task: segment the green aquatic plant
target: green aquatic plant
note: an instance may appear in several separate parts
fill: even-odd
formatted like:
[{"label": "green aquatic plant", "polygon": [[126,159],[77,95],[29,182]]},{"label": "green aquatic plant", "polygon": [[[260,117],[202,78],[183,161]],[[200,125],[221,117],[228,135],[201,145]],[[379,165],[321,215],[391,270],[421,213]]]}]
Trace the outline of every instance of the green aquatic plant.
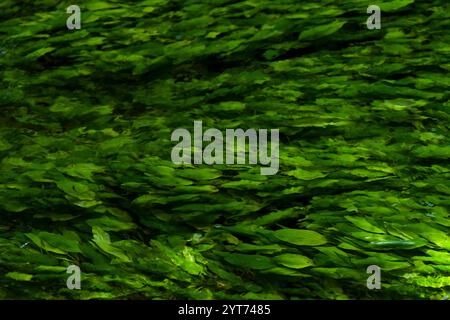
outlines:
[{"label": "green aquatic plant", "polygon": [[[397,0],[369,3],[365,1],[215,0],[76,1],[81,10],[81,29],[67,30],[67,2],[50,0],[34,1],[1,0],[0,7],[0,298],[63,299],[447,299],[450,291],[450,193],[449,140],[450,2],[442,0]],[[191,128],[194,120],[202,120],[205,128],[232,129],[280,129],[279,172],[270,176],[261,175],[258,165],[174,165],[171,160],[171,133],[178,128]],[[370,3],[381,6],[381,29],[367,30],[367,7]],[[368,265],[381,267],[381,290],[369,290],[366,285]],[[66,285],[69,265],[81,267],[81,290],[70,290]]]}]

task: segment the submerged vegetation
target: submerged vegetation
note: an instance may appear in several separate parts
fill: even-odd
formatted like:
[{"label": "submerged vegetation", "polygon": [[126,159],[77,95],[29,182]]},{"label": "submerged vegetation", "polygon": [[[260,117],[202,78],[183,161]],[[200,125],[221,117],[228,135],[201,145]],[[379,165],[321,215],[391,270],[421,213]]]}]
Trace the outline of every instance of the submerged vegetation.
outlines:
[{"label": "submerged vegetation", "polygon": [[[82,16],[81,30],[66,30],[67,1],[0,1],[0,298],[59,299],[402,299],[406,298],[445,299],[450,295],[450,169],[449,165],[450,3],[444,0],[341,1],[257,0],[213,0],[78,1]],[[171,132],[178,128],[190,128],[195,120],[203,121],[204,128],[280,129],[279,170],[276,175],[264,176],[255,165],[174,165],[171,161]],[[381,30],[367,30],[367,5],[378,4],[382,11]],[[81,291],[66,288],[68,265],[78,265],[82,272]],[[377,264],[381,269],[381,290],[368,290],[366,267]]]}]

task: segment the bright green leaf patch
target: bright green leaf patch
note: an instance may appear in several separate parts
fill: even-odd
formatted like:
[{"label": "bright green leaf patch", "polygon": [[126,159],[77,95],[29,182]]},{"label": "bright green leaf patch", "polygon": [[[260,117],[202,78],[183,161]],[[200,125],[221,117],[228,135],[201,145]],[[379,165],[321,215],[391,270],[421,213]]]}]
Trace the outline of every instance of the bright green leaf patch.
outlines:
[{"label": "bright green leaf patch", "polygon": [[346,22],[344,21],[335,21],[328,24],[322,25],[308,29],[304,31],[302,31],[299,37],[299,40],[313,40],[327,36],[328,36],[336,32],[344,26]]},{"label": "bright green leaf patch", "polygon": [[281,229],[274,232],[274,236],[278,239],[291,244],[303,246],[316,246],[321,245],[327,243],[327,239],[322,235],[316,232],[311,230],[289,229]]},{"label": "bright green leaf patch", "polygon": [[283,255],[276,256],[275,259],[276,262],[282,265],[290,268],[299,269],[311,266],[314,264],[312,260],[307,257],[301,255],[293,254],[281,254]]},{"label": "bright green leaf patch", "polygon": [[17,281],[30,281],[33,277],[33,275],[29,274],[20,273],[16,272],[10,272],[6,274],[6,277],[10,278]]}]

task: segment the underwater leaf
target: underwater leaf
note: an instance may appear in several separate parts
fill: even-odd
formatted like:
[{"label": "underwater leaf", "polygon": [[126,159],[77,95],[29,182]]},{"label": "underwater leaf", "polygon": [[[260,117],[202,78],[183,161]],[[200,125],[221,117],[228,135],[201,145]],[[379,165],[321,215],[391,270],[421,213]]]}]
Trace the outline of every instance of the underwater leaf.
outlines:
[{"label": "underwater leaf", "polygon": [[291,268],[299,269],[307,267],[314,265],[313,261],[307,257],[301,255],[295,254],[291,254],[287,253],[285,254],[279,255],[274,258],[276,262],[284,266]]},{"label": "underwater leaf", "polygon": [[336,32],[340,29],[345,25],[346,21],[340,21],[336,20],[328,24],[316,26],[317,27],[310,28],[304,31],[302,31],[299,37],[299,40],[312,40],[324,37],[332,34]]},{"label": "underwater leaf", "polygon": [[278,239],[292,244],[298,245],[313,246],[321,245],[327,243],[326,238],[320,234],[316,232],[311,230],[289,229],[281,229],[274,232],[274,236]]},{"label": "underwater leaf", "polygon": [[34,276],[30,274],[26,274],[17,272],[10,272],[6,274],[6,277],[13,279],[17,281],[30,281],[33,277]]}]

